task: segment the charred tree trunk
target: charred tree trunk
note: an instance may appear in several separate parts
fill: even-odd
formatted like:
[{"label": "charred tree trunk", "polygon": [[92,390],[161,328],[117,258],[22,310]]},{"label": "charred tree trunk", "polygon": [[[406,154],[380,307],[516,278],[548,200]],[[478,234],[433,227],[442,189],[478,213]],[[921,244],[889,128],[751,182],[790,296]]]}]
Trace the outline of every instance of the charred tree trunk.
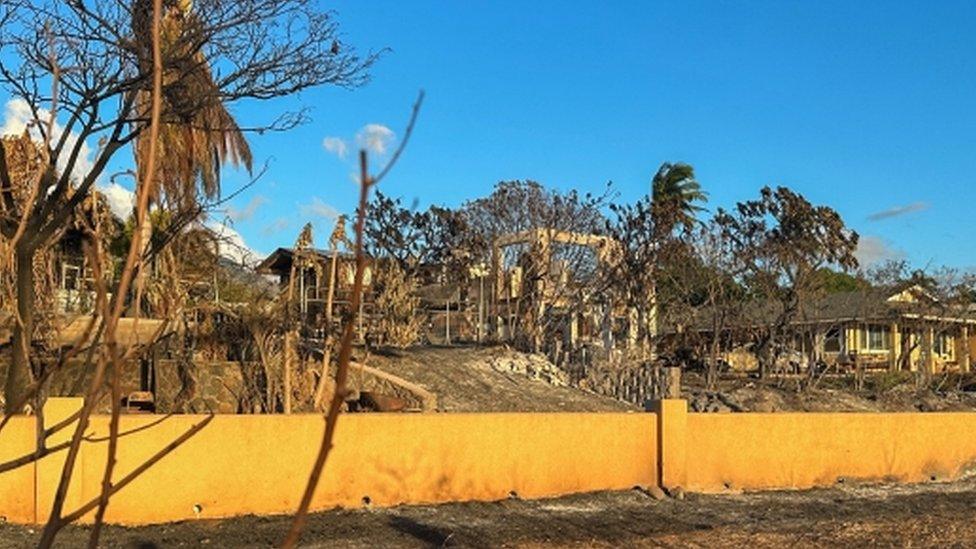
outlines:
[{"label": "charred tree trunk", "polygon": [[717,327],[713,329],[713,334],[709,346],[709,362],[707,370],[706,385],[709,390],[714,390],[718,378],[719,366],[718,362],[720,353],[720,339],[721,335]]},{"label": "charred tree trunk", "polygon": [[19,322],[15,318],[12,337],[12,362],[6,378],[4,394],[6,405],[21,407],[25,404],[26,391],[30,382],[31,374],[30,353],[34,324],[34,305],[35,297],[34,290],[33,251],[27,248],[18,247],[15,256],[16,267],[15,276],[15,285]]},{"label": "charred tree trunk", "polygon": [[193,401],[196,396],[197,382],[194,373],[195,367],[190,357],[183,357],[176,362],[177,372],[181,387],[174,399],[173,406],[173,412],[179,414],[192,413],[196,411],[193,408]]},{"label": "charred tree trunk", "polygon": [[195,373],[194,357],[196,344],[196,339],[190,333],[185,320],[183,326],[183,332],[179,334],[182,342],[182,348],[176,364],[178,378],[180,382],[180,389],[173,399],[173,413],[192,413],[192,402],[196,396],[197,383]]}]

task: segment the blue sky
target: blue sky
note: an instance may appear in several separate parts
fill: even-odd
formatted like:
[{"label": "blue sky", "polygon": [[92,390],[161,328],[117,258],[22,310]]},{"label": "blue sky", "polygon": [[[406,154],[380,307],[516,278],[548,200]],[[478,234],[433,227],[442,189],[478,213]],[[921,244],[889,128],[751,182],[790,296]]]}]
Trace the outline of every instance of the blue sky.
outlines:
[{"label": "blue sky", "polygon": [[[413,201],[451,205],[488,193],[495,181],[530,178],[558,188],[598,191],[611,179],[625,202],[647,193],[650,177],[662,161],[691,162],[710,197],[709,209],[754,197],[761,186],[783,184],[836,209],[864,238],[863,258],[905,256],[917,265],[976,266],[976,249],[968,243],[976,228],[976,56],[976,3],[765,2],[708,3],[590,2],[342,2],[327,4],[336,10],[347,42],[361,49],[392,48],[374,67],[370,85],[353,91],[325,87],[269,104],[240,106],[235,112],[244,126],[268,119],[269,112],[311,106],[313,122],[287,133],[255,136],[251,143],[259,162],[269,161],[269,173],[232,203],[235,228],[262,254],[291,243],[305,219],[317,222],[319,242],[327,239],[331,211],[352,211],[357,191],[350,179],[354,153],[343,160],[323,148],[325,137],[339,137],[354,148],[355,134],[367,124],[383,124],[400,135],[418,89],[426,89],[427,98],[412,141],[396,170],[382,183],[383,191]],[[227,190],[246,179],[242,174],[227,173]]]}]

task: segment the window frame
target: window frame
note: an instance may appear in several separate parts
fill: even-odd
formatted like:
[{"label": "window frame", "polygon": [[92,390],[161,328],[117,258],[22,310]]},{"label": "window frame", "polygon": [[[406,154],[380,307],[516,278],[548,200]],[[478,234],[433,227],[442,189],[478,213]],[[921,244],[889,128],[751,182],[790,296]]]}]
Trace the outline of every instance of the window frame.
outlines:
[{"label": "window frame", "polygon": [[944,331],[936,334],[933,339],[933,353],[938,356],[950,359],[950,360],[954,358],[955,339],[953,335]]},{"label": "window frame", "polygon": [[[824,335],[824,352],[833,354],[836,353],[842,353],[844,350],[843,337],[844,331],[840,326],[827,329]],[[832,343],[836,343],[836,348],[832,348]]]},{"label": "window frame", "polygon": [[[889,327],[881,324],[869,323],[871,324],[864,324],[861,328],[862,341],[859,346],[862,352],[871,353],[886,353],[892,351],[892,340]],[[873,340],[878,337],[878,341]]]}]

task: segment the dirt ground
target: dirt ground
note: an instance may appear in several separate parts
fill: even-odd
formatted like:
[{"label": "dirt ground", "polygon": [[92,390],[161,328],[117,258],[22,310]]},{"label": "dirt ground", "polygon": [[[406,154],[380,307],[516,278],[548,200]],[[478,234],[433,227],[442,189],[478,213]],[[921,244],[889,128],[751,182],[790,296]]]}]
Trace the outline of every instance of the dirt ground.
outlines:
[{"label": "dirt ground", "polygon": [[[311,515],[303,542],[305,547],[521,547],[785,547],[883,546],[976,547],[976,480],[907,486],[893,485],[847,486],[819,490],[725,495],[688,495],[682,500],[670,498],[659,501],[639,490],[583,494],[545,500],[456,503],[434,506],[406,506],[384,509],[338,510]],[[108,527],[103,534],[103,545],[110,547],[270,547],[280,540],[289,525],[289,517],[243,517],[224,520],[205,520],[136,528]],[[30,547],[38,540],[36,530],[3,523],[0,527],[0,549]],[[60,547],[84,546],[89,531],[84,527],[68,527],[59,537]]]},{"label": "dirt ground", "polygon": [[695,372],[686,372],[682,379],[683,396],[689,401],[689,409],[698,412],[781,412],[792,411],[815,412],[887,412],[976,411],[976,378],[971,374],[937,374],[925,383],[920,383],[912,372],[876,372],[867,374],[858,388],[852,376],[835,376],[825,377],[811,384],[804,375],[762,379],[745,375],[724,375],[713,389],[706,388],[703,376]]},{"label": "dirt ground", "polygon": [[[367,364],[419,384],[437,395],[439,411],[454,412],[599,412],[640,410],[636,406],[575,388],[561,385],[550,377],[561,373],[543,358],[512,351],[502,347],[467,347],[421,347],[404,350],[389,350],[382,354],[373,353],[366,360]],[[528,368],[530,372],[512,371],[517,368]]]},{"label": "dirt ground", "polygon": [[[503,346],[487,347],[463,346],[445,347],[429,346],[372,353],[366,359],[368,364],[419,384],[437,395],[439,411],[458,412],[635,411],[641,409],[640,403],[627,403],[568,385],[559,376],[566,376],[540,356],[516,352]],[[696,412],[869,412],[976,411],[976,374],[937,374],[923,383],[913,372],[869,372],[858,385],[852,375],[826,375],[812,382],[804,375],[763,378],[744,374],[724,373],[715,387],[707,388],[701,371],[690,370],[682,374],[682,396],[689,401],[689,408]]]}]

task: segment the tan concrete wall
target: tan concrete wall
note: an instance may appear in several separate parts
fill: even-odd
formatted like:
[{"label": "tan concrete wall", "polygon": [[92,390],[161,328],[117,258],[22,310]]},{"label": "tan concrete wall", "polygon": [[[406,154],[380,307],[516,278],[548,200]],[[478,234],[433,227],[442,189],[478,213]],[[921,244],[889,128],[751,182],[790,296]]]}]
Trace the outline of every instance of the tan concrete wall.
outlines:
[{"label": "tan concrete wall", "polygon": [[[512,491],[523,497],[538,497],[657,484],[655,414],[511,413],[507,414],[351,414],[341,417],[334,446],[312,508],[360,507],[365,496],[375,505],[505,499]],[[322,434],[324,420],[318,415],[217,415],[199,433],[154,465],[112,498],[105,520],[112,523],[134,524],[247,514],[291,513],[297,507]],[[116,479],[121,478],[200,421],[205,416],[123,416]],[[63,451],[12,475],[0,474],[0,501],[9,519],[28,523],[33,514],[31,480],[24,470],[36,469],[38,521],[45,521],[63,463]],[[70,512],[98,495],[107,446],[108,416],[93,416],[88,439],[83,448],[65,510]],[[6,450],[8,437],[23,439],[23,432],[0,432],[0,447]],[[33,423],[31,418],[18,418],[19,424]]]},{"label": "tan concrete wall", "polygon": [[[10,522],[23,523],[34,522],[35,517],[34,498],[34,466],[29,464],[0,473],[0,515]],[[0,464],[7,464],[33,452],[35,437],[35,422],[33,418],[13,417],[0,433]]]},{"label": "tan concrete wall", "polygon": [[[657,404],[655,413],[447,414],[351,414],[341,417],[334,450],[312,504],[313,509],[361,506],[365,496],[375,505],[504,499],[512,492],[529,498],[658,484],[702,492],[797,488],[831,485],[843,480],[925,481],[951,479],[968,472],[976,461],[976,413],[793,413],[689,414],[684,400],[664,400]],[[315,415],[215,415],[198,433],[113,496],[106,518],[111,523],[133,524],[250,514],[290,513],[297,507],[325,422]],[[44,522],[61,470],[65,453],[61,452],[0,475],[0,514],[15,522]],[[146,416],[123,416],[116,481],[203,421],[207,416]],[[97,497],[105,458],[108,416],[95,416],[87,433],[66,506],[68,512]],[[0,434],[0,457],[5,460],[30,452],[34,438],[34,418],[17,417]],[[44,412],[49,425],[70,415],[78,399],[52,399]],[[51,438],[50,445],[65,441],[70,429]]]},{"label": "tan concrete wall", "polygon": [[806,488],[836,484],[839,479],[853,479],[913,482],[935,479],[942,480],[958,477],[976,463],[976,437],[971,436],[976,424],[976,413],[746,413],[742,414],[687,414],[687,489],[707,492],[734,489]]}]

